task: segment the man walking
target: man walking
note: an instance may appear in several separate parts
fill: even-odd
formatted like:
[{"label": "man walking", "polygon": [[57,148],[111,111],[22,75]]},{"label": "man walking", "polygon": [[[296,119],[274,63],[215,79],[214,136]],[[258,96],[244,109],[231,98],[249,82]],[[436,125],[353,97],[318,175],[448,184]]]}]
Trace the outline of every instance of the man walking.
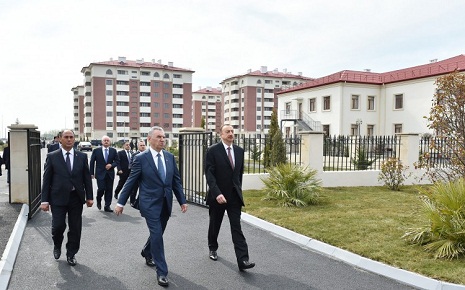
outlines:
[{"label": "man walking", "polygon": [[210,147],[207,152],[205,163],[205,174],[208,186],[209,187],[206,201],[209,206],[209,223],[208,236],[209,258],[215,261],[218,259],[217,253],[218,245],[218,236],[225,211],[227,211],[231,229],[232,236],[238,267],[240,271],[254,267],[255,263],[249,261],[248,246],[245,238],[242,232],[240,220],[241,214],[241,207],[245,206],[242,194],[242,182],[244,166],[244,150],[236,145],[233,145],[234,135],[233,127],[229,125],[223,125],[220,130],[220,136],[222,141]]},{"label": "man walking", "polygon": [[119,177],[119,181],[114,194],[115,199],[118,199],[118,195],[121,190],[123,187],[128,177],[130,172],[130,168],[132,161],[132,154],[130,150],[130,141],[126,141],[123,146],[123,150],[118,151],[118,155],[119,163],[117,167],[117,174]]},{"label": "man walking", "polygon": [[97,178],[97,208],[101,210],[101,200],[104,196],[105,205],[104,208],[105,212],[112,212],[111,205],[113,187],[114,183],[115,173],[114,169],[119,165],[119,159],[115,148],[110,147],[111,144],[109,136],[102,136],[102,146],[93,150],[90,161],[90,170],[92,178]]},{"label": "man walking", "polygon": [[117,215],[122,214],[124,206],[135,185],[139,184],[139,204],[141,215],[145,218],[150,234],[150,244],[148,247],[155,263],[156,267],[158,284],[162,286],[168,286],[169,282],[167,277],[168,269],[165,257],[163,239],[163,234],[172,211],[173,191],[183,213],[187,211],[187,205],[182,186],[179,172],[176,165],[174,155],[164,150],[165,134],[161,127],[156,126],[151,128],[148,134],[149,149],[135,156],[133,162],[130,175],[121,192],[115,211]]},{"label": "man walking", "polygon": [[53,255],[55,259],[60,259],[61,253],[62,243],[64,239],[64,232],[66,228],[66,215],[68,215],[68,240],[66,244],[66,253],[68,265],[76,266],[75,254],[79,251],[81,237],[83,204],[86,203],[88,208],[93,206],[93,191],[91,178],[88,163],[87,154],[74,150],[73,146],[75,141],[74,132],[70,130],[66,130],[62,132],[61,141],[62,148],[48,153],[44,169],[41,199],[41,204],[40,208],[44,211],[52,210],[52,237],[54,245]]}]

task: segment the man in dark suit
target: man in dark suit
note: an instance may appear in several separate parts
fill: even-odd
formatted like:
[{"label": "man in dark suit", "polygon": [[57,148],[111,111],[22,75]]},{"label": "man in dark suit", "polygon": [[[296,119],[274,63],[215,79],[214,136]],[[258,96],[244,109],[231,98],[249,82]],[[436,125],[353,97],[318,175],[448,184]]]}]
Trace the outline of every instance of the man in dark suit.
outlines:
[{"label": "man in dark suit", "polygon": [[169,282],[167,278],[168,270],[164,253],[163,234],[172,211],[173,191],[183,213],[187,211],[187,205],[182,186],[179,172],[176,165],[174,155],[164,150],[165,134],[162,128],[157,126],[151,128],[148,134],[149,149],[141,153],[134,157],[130,175],[121,192],[115,211],[117,215],[121,214],[129,196],[135,185],[139,182],[139,204],[141,215],[145,218],[150,234],[150,251],[156,266],[158,284],[162,286],[168,286]]},{"label": "man in dark suit", "polygon": [[244,150],[236,145],[233,145],[234,135],[233,127],[229,125],[223,125],[220,130],[220,136],[222,141],[210,147],[207,152],[205,162],[205,174],[207,183],[209,188],[208,191],[206,201],[209,206],[209,224],[208,235],[209,257],[216,262],[218,258],[217,254],[218,244],[217,238],[220,230],[225,211],[227,211],[230,224],[233,242],[238,266],[241,271],[254,267],[255,263],[249,261],[248,246],[241,229],[241,207],[245,206],[242,194],[242,182],[244,166]]},{"label": "man in dark suit", "polygon": [[[136,198],[139,187],[139,186],[137,183],[136,185],[133,189],[130,196],[130,202],[131,206],[134,206],[135,201],[136,203]],[[144,141],[140,140],[137,144],[138,150],[133,154],[133,158],[138,154],[145,151],[146,149],[146,145]],[[151,255],[142,255],[146,258],[148,266],[153,266],[154,264],[152,260]],[[143,252],[147,252],[144,246],[144,248]],[[150,249],[148,249],[148,252],[150,252]]]},{"label": "man in dark suit", "polygon": [[102,136],[102,146],[93,150],[90,161],[90,170],[92,178],[97,178],[97,206],[100,211],[101,207],[101,200],[104,195],[105,206],[104,207],[105,212],[112,212],[111,205],[113,187],[115,175],[114,169],[119,165],[119,160],[117,152],[115,148],[110,147],[111,144],[109,136]]},{"label": "man in dark suit", "polygon": [[52,237],[54,245],[53,255],[55,259],[59,259],[66,226],[66,215],[68,215],[68,240],[66,244],[66,253],[68,265],[76,266],[75,254],[79,251],[81,237],[83,204],[86,203],[88,207],[92,207],[93,203],[93,191],[91,178],[88,163],[87,154],[74,150],[74,132],[70,130],[65,130],[62,135],[61,140],[62,148],[47,154],[43,177],[43,184],[41,196],[41,204],[40,208],[44,211],[52,210]]},{"label": "man in dark suit", "polygon": [[130,142],[128,141],[123,144],[123,149],[118,152],[119,165],[117,167],[117,174],[119,177],[119,181],[114,194],[115,199],[118,199],[118,195],[122,188],[128,177],[130,172],[130,168],[132,160],[132,154],[130,150]]},{"label": "man in dark suit", "polygon": [[48,148],[48,153],[52,152],[61,148],[60,141],[62,136],[62,132],[59,132],[57,136],[54,137],[54,141],[53,142]]},{"label": "man in dark suit", "polygon": [[9,185],[10,181],[10,169],[9,171],[10,163],[10,152],[9,143],[7,140],[7,147],[4,147],[3,156],[3,161],[5,165],[5,169],[8,171],[7,174],[7,182]]}]

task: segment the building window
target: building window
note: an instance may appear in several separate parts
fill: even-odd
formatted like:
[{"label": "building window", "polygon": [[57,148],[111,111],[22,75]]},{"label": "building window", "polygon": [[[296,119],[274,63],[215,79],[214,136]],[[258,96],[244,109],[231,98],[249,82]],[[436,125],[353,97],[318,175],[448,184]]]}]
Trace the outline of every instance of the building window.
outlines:
[{"label": "building window", "polygon": [[107,111],[106,114],[107,117],[112,117],[113,116],[113,112],[109,111]]},{"label": "building window", "polygon": [[159,93],[157,92],[155,92],[153,96],[154,98],[158,98],[159,97]]},{"label": "building window", "polygon": [[270,80],[265,80],[265,84],[270,84],[273,82]]},{"label": "building window", "polygon": [[153,84],[155,88],[159,87],[159,82],[154,82]]},{"label": "building window", "polygon": [[323,125],[323,131],[325,136],[329,136],[330,132],[330,125]]},{"label": "building window", "polygon": [[141,71],[141,75],[145,76],[149,76],[150,74],[150,72],[146,71]]},{"label": "building window", "polygon": [[311,98],[309,101],[309,111],[312,112],[316,112],[316,98]]},{"label": "building window", "polygon": [[140,117],[150,117],[150,113],[140,113]]},{"label": "building window", "polygon": [[107,75],[112,75],[112,73],[113,75],[112,70],[108,69],[106,72]]},{"label": "building window", "polygon": [[107,122],[106,125],[106,127],[112,127],[113,125],[113,123],[111,122]]},{"label": "building window", "polygon": [[159,103],[157,102],[155,102],[154,105],[155,108],[158,108],[159,107]]},{"label": "building window", "polygon": [[370,136],[374,136],[374,125],[367,125],[367,135]]},{"label": "building window", "polygon": [[164,114],[163,118],[167,119],[170,118],[169,114],[168,113],[164,113]]},{"label": "building window", "polygon": [[154,75],[154,77],[159,77],[160,76],[158,72],[155,72]]},{"label": "building window", "polygon": [[146,102],[141,102],[140,105],[140,107],[150,107],[150,103]]},{"label": "building window", "polygon": [[164,103],[164,109],[169,109],[169,104],[168,103]]},{"label": "building window", "polygon": [[182,88],[183,87],[182,84],[173,84],[173,88]]},{"label": "building window", "polygon": [[402,133],[402,124],[394,124],[394,133]]},{"label": "building window", "polygon": [[169,76],[166,72],[163,77],[165,79],[169,79]]},{"label": "building window", "polygon": [[168,99],[169,98],[169,94],[168,93],[164,93],[163,96],[164,99]]},{"label": "building window", "polygon": [[169,84],[167,83],[163,83],[163,88],[169,89],[167,88],[169,88]]},{"label": "building window", "polygon": [[368,96],[367,110],[370,111],[374,111],[375,109],[375,97],[373,96]]},{"label": "building window", "polygon": [[112,96],[113,95],[113,91],[111,90],[106,90],[106,95],[108,96]]},{"label": "building window", "polygon": [[173,78],[182,78],[182,75],[180,74],[173,74]]},{"label": "building window", "polygon": [[396,110],[403,109],[403,94],[398,94],[394,96],[395,102],[395,108]]},{"label": "building window", "polygon": [[140,82],[140,86],[150,86],[150,82]]},{"label": "building window", "polygon": [[106,85],[113,85],[113,80],[109,79],[106,80]]},{"label": "building window", "polygon": [[291,103],[289,102],[287,103],[285,103],[286,116],[287,115],[289,115],[291,111]]},{"label": "building window", "polygon": [[358,135],[358,131],[359,133],[358,126],[360,125],[355,124],[351,124],[351,128],[350,132],[351,136],[355,136]]},{"label": "building window", "polygon": [[357,95],[352,95],[351,100],[351,109],[354,110],[358,110],[359,108],[359,96]]},{"label": "building window", "polygon": [[129,85],[129,82],[127,81],[122,81],[118,80],[117,83],[117,85]]},{"label": "building window", "polygon": [[154,113],[154,118],[159,118],[159,113]]},{"label": "building window", "polygon": [[146,92],[142,92],[141,91],[140,96],[150,96],[150,93]]},{"label": "building window", "polygon": [[327,96],[323,97],[323,110],[327,111],[330,110],[330,96]]},{"label": "building window", "polygon": [[117,70],[117,74],[122,75],[127,75],[128,73],[128,71],[124,70]]},{"label": "building window", "polygon": [[106,101],[106,106],[112,106],[112,101]]},{"label": "building window", "polygon": [[258,81],[257,79],[257,84],[261,84],[262,83],[260,79]]}]

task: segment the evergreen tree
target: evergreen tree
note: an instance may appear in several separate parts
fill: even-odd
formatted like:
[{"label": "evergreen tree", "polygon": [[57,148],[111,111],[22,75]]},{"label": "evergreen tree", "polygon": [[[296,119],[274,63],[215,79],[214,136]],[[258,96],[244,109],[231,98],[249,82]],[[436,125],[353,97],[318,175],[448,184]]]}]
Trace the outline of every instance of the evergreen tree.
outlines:
[{"label": "evergreen tree", "polygon": [[276,131],[272,139],[272,143],[273,145],[271,149],[271,165],[273,166],[277,166],[277,165],[286,163],[286,149],[281,130],[277,130],[279,131]]}]

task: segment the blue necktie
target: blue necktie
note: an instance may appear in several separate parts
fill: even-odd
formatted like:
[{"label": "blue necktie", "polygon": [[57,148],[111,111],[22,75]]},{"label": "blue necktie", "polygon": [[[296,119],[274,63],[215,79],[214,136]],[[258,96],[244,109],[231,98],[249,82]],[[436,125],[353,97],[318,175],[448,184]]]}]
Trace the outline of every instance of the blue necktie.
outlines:
[{"label": "blue necktie", "polygon": [[105,162],[108,162],[108,149],[105,149]]},{"label": "blue necktie", "polygon": [[161,158],[161,154],[159,153],[157,154],[158,160],[158,171],[163,181],[164,179],[165,181],[165,172]]},{"label": "blue necktie", "polygon": [[72,172],[70,159],[69,154],[70,156],[70,152],[67,152],[66,155],[66,162],[67,168],[70,174]]}]

